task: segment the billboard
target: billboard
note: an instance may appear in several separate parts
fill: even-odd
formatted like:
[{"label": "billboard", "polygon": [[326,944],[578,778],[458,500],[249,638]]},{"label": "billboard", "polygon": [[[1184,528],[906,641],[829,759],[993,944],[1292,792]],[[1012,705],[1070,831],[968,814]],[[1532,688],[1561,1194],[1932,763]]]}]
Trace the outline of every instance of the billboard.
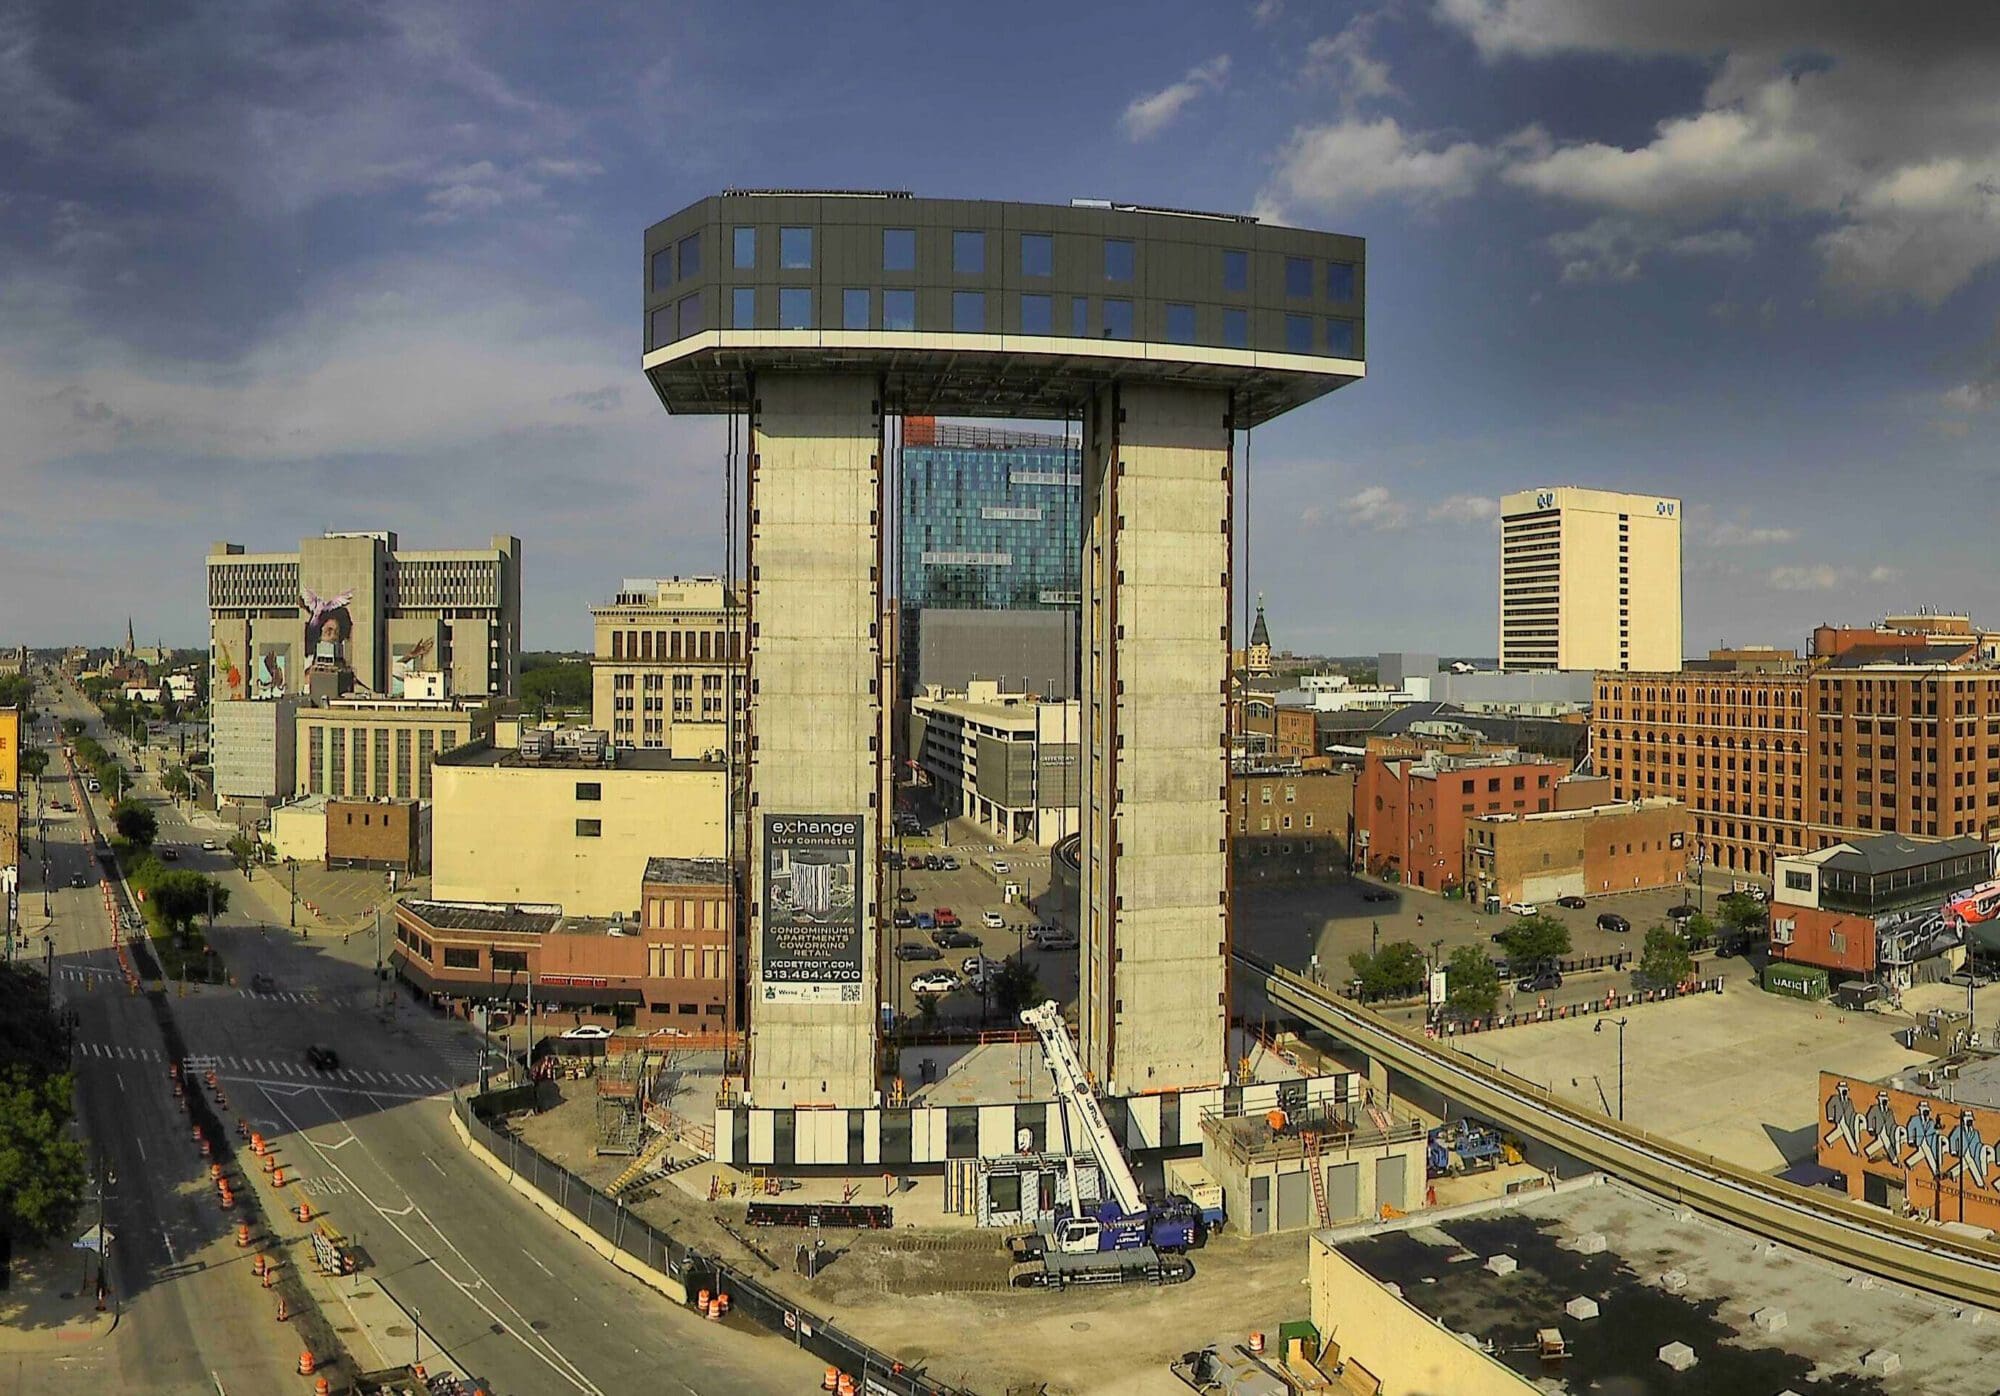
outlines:
[{"label": "billboard", "polygon": [[291,679],[291,646],[287,644],[264,644],[259,647],[254,677],[254,695],[260,699],[282,697],[288,692]]},{"label": "billboard", "polygon": [[861,862],[864,840],[863,818],[858,815],[764,815],[763,824],[762,914],[758,952],[760,996],[764,1002],[814,1002],[861,1003],[864,997]]},{"label": "billboard", "polygon": [[19,759],[21,736],[21,714],[19,709],[0,709],[0,797],[12,797],[19,791],[20,764]]}]

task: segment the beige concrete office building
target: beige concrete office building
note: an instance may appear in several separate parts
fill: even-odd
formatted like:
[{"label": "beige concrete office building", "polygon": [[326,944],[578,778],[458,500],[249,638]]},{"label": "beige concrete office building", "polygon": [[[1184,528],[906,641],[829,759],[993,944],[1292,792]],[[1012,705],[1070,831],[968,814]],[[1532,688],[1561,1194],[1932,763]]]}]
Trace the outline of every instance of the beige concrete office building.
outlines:
[{"label": "beige concrete office building", "polygon": [[1081,777],[1079,704],[1076,700],[1043,702],[1028,696],[1000,693],[995,683],[974,682],[965,694],[930,693],[912,699],[910,751],[948,811],[974,820],[1003,842],[1050,845],[1078,830]]},{"label": "beige concrete office building", "polygon": [[513,696],[518,686],[521,636],[521,541],[496,535],[485,548],[413,551],[401,549],[394,531],[335,532],[301,540],[295,552],[251,554],[240,543],[212,543],[206,565],[211,644],[210,689],[212,703],[309,695],[319,700],[356,693],[383,698],[404,696],[413,679],[440,674],[447,693],[466,700]]},{"label": "beige concrete office building", "polygon": [[745,740],[742,596],[717,577],[624,579],[612,602],[592,608],[594,637],[592,726],[607,732],[616,747],[668,749],[676,746],[675,733],[693,724],[712,729],[704,739],[717,750],[726,746],[731,694],[735,705],[734,741],[740,754]]},{"label": "beige concrete office building", "polygon": [[1682,661],[1681,500],[1562,486],[1514,493],[1501,498],[1499,658],[1504,670],[1677,671]]},{"label": "beige concrete office building", "polygon": [[[494,710],[490,705],[474,708],[451,702],[414,703],[346,698],[323,706],[297,708],[295,720],[296,794],[347,798],[431,799],[434,795],[434,766],[439,755],[493,733]],[[218,704],[218,731],[227,715]]]},{"label": "beige concrete office building", "polygon": [[439,901],[490,902],[560,906],[568,916],[639,918],[648,860],[659,858],[721,858],[725,856],[725,764],[718,760],[690,759],[668,750],[612,750],[609,763],[558,752],[534,760],[483,739],[445,755],[435,763],[432,829],[432,896]]}]

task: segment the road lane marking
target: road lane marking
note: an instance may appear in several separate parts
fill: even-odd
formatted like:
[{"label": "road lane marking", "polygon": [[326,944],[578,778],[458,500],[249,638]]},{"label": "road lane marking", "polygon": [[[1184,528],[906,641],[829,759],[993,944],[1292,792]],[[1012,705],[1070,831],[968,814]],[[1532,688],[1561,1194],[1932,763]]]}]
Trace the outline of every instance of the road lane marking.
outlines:
[{"label": "road lane marking", "polygon": [[143,1161],[147,1159],[145,1148],[143,1143],[143,1139],[135,1134],[134,1141],[138,1148]]},{"label": "road lane marking", "polygon": [[523,1253],[527,1258],[553,1280],[553,1273],[535,1257],[533,1253],[524,1249]]}]

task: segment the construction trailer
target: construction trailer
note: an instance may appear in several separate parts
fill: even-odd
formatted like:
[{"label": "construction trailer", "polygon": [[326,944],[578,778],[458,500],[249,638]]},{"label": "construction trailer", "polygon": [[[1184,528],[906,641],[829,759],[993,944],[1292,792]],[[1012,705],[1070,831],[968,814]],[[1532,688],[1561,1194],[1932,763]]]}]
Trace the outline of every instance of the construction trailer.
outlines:
[{"label": "construction trailer", "polygon": [[1424,1204],[1426,1132],[1420,1122],[1387,1108],[1321,1098],[1289,1110],[1280,1108],[1249,1112],[1211,1111],[1204,1116],[1203,1168],[1220,1184],[1230,1223],[1252,1235],[1311,1228],[1405,1213]]}]

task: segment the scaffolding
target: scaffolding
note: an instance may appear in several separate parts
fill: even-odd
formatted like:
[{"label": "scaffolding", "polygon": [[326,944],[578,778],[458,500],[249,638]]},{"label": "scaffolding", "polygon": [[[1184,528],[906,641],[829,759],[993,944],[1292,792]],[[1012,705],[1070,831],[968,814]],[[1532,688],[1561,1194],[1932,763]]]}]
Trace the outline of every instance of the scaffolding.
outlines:
[{"label": "scaffolding", "polygon": [[604,1059],[596,1076],[597,1155],[637,1155],[644,1133],[643,1102],[647,1054],[635,1052]]}]

